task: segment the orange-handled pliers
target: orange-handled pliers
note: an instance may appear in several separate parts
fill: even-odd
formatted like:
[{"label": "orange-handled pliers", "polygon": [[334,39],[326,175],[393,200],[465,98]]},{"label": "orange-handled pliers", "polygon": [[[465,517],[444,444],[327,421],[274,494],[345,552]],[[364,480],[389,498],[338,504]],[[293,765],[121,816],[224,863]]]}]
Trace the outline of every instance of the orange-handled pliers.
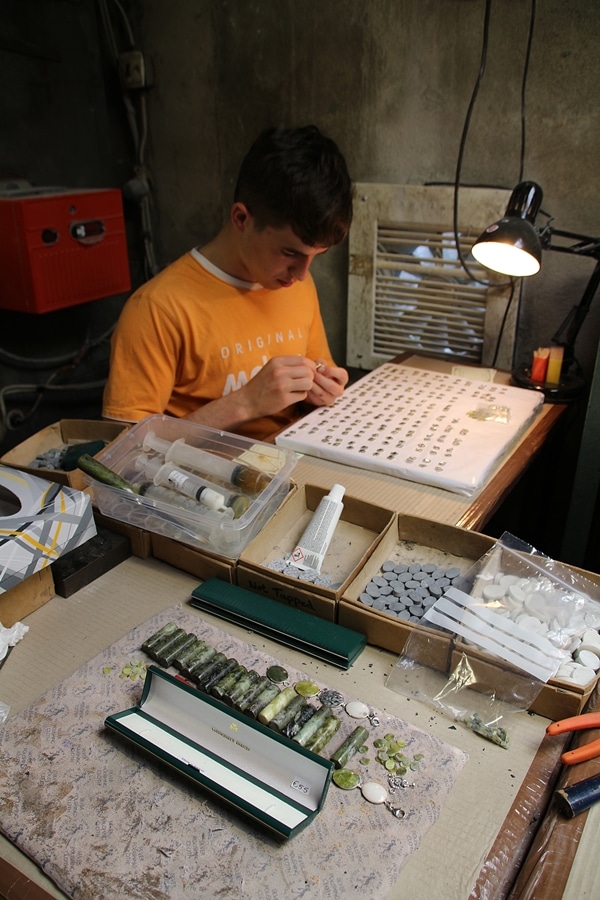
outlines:
[{"label": "orange-handled pliers", "polygon": [[[556,735],[571,731],[576,731],[594,728],[600,728],[600,712],[586,713],[554,722],[547,727],[546,731],[547,735]],[[566,751],[561,757],[563,763],[569,765],[585,761],[600,756],[600,739],[573,750]]]}]

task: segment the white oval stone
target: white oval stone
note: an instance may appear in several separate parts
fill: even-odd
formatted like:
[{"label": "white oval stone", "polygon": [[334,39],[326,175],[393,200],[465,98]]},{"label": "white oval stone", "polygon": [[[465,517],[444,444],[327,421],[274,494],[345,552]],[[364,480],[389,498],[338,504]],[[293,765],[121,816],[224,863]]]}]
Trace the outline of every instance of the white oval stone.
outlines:
[{"label": "white oval stone", "polygon": [[361,792],[364,798],[369,802],[375,804],[379,804],[384,803],[388,796],[387,790],[380,784],[376,782],[367,782],[361,786]]},{"label": "white oval stone", "polygon": [[347,714],[354,718],[360,719],[368,717],[370,712],[369,708],[363,701],[354,700],[347,703],[345,707]]}]

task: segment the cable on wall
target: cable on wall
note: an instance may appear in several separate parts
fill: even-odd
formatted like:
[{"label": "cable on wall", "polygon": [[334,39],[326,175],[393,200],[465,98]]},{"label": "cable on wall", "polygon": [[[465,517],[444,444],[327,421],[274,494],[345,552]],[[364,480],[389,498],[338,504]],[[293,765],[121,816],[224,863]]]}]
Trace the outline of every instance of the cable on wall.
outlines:
[{"label": "cable on wall", "polygon": [[[470,270],[460,246],[458,227],[458,209],[459,191],[464,153],[473,111],[486,68],[489,39],[489,25],[493,0],[486,0],[484,16],[481,53],[479,70],[471,96],[466,115],[459,145],[454,185],[454,198],[453,225],[457,254],[463,269],[472,280],[479,281]],[[536,0],[531,0],[530,17],[526,50],[521,85],[521,140],[519,164],[519,181],[522,181],[526,141],[526,88],[535,22],[536,8]],[[511,284],[511,290],[499,332],[492,365],[496,363],[506,321],[514,298],[516,285],[513,278],[503,283],[494,282],[495,287]]]},{"label": "cable on wall", "polygon": [[137,203],[139,207],[144,254],[144,265],[146,278],[150,278],[159,271],[156,259],[152,215],[153,185],[152,178],[146,162],[146,149],[148,134],[148,125],[146,91],[151,84],[147,61],[142,52],[137,48],[130,22],[119,0],[109,0],[118,15],[119,32],[124,33],[126,49],[120,49],[116,28],[111,17],[108,0],[97,0],[112,62],[118,74],[122,97],[135,151],[134,176],[123,187],[123,195]]}]

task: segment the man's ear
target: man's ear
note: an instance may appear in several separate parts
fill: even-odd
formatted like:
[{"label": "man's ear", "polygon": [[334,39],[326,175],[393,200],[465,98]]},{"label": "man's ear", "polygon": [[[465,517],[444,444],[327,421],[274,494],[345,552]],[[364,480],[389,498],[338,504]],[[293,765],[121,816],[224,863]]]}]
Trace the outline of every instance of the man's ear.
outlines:
[{"label": "man's ear", "polygon": [[245,230],[251,222],[252,216],[246,205],[241,202],[237,201],[232,205],[230,218],[233,225],[237,230],[241,232]]}]

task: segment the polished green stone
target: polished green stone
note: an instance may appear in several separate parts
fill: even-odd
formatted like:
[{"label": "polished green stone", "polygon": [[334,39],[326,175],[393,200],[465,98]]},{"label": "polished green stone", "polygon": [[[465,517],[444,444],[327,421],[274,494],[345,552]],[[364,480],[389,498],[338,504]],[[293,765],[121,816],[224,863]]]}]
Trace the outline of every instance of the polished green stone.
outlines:
[{"label": "polished green stone", "polygon": [[295,683],[295,689],[298,694],[304,697],[309,697],[314,696],[319,693],[319,686],[315,683],[309,680],[303,680]]},{"label": "polished green stone", "polygon": [[270,681],[276,684],[286,682],[289,676],[287,670],[282,667],[278,665],[273,665],[268,668],[266,674]]},{"label": "polished green stone", "polygon": [[360,782],[360,776],[358,773],[348,769],[340,769],[335,771],[332,777],[335,784],[343,790],[352,790],[359,786]]}]

